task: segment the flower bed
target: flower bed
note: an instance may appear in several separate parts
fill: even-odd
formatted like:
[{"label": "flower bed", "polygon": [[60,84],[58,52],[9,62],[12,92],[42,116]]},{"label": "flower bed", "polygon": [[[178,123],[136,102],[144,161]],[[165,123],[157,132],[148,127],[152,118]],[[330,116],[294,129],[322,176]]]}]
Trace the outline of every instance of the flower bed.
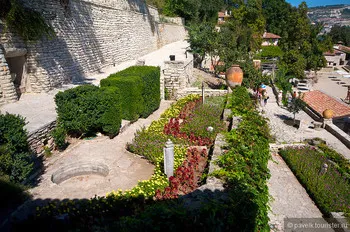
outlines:
[{"label": "flower bed", "polygon": [[229,191],[230,201],[232,202],[231,209],[226,212],[228,217],[232,217],[240,223],[231,224],[231,231],[269,231],[268,223],[269,219],[267,215],[269,196],[267,182],[269,175],[267,164],[270,157],[269,148],[269,129],[265,118],[258,114],[247,90],[242,87],[236,87],[231,96],[231,102],[230,107],[235,116],[241,116],[242,120],[237,129],[233,130],[226,135],[226,140],[228,143],[227,152],[219,157],[218,163],[221,169],[212,174],[225,180]]},{"label": "flower bed", "polygon": [[[339,165],[333,161],[330,161],[331,157],[339,157],[339,154],[335,155],[334,151],[330,150],[322,145],[321,145],[323,152],[321,152],[313,147],[306,146],[306,147],[290,147],[279,152],[298,179],[306,189],[310,196],[312,198],[323,213],[329,216],[330,212],[341,212],[350,213],[350,179],[346,178],[350,175],[346,170],[344,160],[341,165]],[[324,164],[328,165],[327,170],[323,169]]]}]

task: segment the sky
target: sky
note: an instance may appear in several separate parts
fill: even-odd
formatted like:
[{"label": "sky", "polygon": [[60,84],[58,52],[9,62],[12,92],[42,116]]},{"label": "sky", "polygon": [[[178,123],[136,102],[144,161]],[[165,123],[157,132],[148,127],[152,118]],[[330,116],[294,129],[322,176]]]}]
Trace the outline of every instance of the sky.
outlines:
[{"label": "sky", "polygon": [[[320,6],[327,5],[345,4],[346,4],[350,5],[350,0],[305,0],[305,3],[306,1],[308,7]],[[285,0],[290,3],[294,6],[298,6],[302,1],[303,0]]]}]

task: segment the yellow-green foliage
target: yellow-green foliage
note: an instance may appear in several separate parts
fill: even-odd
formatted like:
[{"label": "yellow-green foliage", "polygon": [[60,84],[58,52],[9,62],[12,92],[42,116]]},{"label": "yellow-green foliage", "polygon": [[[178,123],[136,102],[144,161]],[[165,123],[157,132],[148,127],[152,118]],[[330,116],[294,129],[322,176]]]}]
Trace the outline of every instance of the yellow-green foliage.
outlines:
[{"label": "yellow-green foliage", "polygon": [[[149,180],[139,181],[137,185],[133,188],[131,190],[127,190],[123,192],[122,190],[113,191],[106,196],[110,197],[113,196],[118,197],[122,196],[131,197],[137,197],[142,196],[146,198],[150,198],[154,196],[157,189],[162,189],[169,185],[168,179],[167,178],[163,171],[163,157],[157,159],[156,167],[152,176]],[[184,147],[174,146],[174,169],[176,170],[183,162],[186,156],[186,148]]]},{"label": "yellow-green foliage", "polygon": [[195,94],[191,94],[181,99],[180,99],[170,107],[161,115],[159,120],[155,121],[154,120],[148,128],[147,127],[147,132],[163,132],[164,127],[166,123],[168,123],[170,118],[175,118],[180,114],[181,110],[188,102],[196,100],[200,98],[200,95]]}]

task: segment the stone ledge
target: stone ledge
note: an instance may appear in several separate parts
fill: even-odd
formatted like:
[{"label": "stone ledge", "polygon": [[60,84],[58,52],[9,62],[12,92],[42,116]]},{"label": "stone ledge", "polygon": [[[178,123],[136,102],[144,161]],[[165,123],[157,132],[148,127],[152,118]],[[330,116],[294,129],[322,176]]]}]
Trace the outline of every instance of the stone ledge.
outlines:
[{"label": "stone ledge", "polygon": [[344,145],[350,149],[350,136],[343,131],[335,125],[333,124],[326,124],[325,127],[326,130],[340,140]]},{"label": "stone ledge", "polygon": [[101,163],[95,162],[86,162],[84,163],[74,163],[67,166],[61,168],[54,172],[51,177],[51,181],[56,184],[60,184],[64,181],[76,176],[85,175],[89,175],[93,174],[97,175],[106,176],[109,174],[109,169],[107,165]]}]

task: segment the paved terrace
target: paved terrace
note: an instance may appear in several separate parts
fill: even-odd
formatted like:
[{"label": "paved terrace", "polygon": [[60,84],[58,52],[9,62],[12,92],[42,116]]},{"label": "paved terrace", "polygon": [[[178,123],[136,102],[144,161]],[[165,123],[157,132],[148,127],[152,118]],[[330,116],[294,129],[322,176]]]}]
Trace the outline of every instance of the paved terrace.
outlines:
[{"label": "paved terrace", "polygon": [[[23,94],[18,102],[7,104],[0,107],[1,114],[6,112],[14,114],[18,114],[26,118],[27,125],[25,127],[30,133],[38,129],[44,125],[55,120],[57,115],[55,109],[54,97],[57,92],[62,91],[77,86],[82,83],[72,83],[74,84],[65,85],[60,88],[51,91],[47,93],[27,93]],[[186,41],[179,41],[174,43],[166,45],[161,48],[138,59],[139,60],[145,60],[145,65],[160,66],[162,69],[164,61],[169,60],[169,55],[175,55],[177,60],[185,60],[191,59],[189,55],[187,59],[185,52],[189,45]],[[95,85],[99,85],[100,80],[107,77],[112,74],[136,64],[137,60],[131,60],[122,63],[114,67],[108,67],[100,71],[101,72],[86,75],[84,83],[90,83]]]}]

